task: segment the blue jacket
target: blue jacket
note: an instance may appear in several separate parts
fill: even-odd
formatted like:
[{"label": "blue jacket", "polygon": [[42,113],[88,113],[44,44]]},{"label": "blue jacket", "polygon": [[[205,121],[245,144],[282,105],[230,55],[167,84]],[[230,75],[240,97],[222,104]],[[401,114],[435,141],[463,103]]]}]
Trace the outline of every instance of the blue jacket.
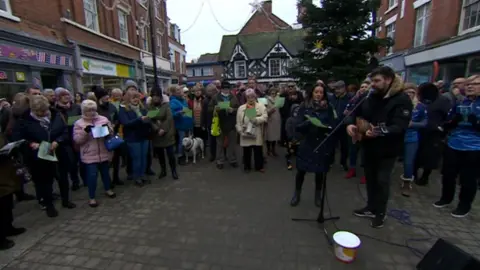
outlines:
[{"label": "blue jacket", "polygon": [[329,100],[333,106],[336,112],[338,119],[337,117],[337,122],[340,122],[344,117],[344,111],[346,111],[351,99],[353,98],[353,95],[349,93],[344,93],[344,94],[340,96],[336,96],[334,93],[332,96],[329,96]]},{"label": "blue jacket", "polygon": [[297,117],[296,123],[300,123],[296,126],[296,131],[301,134],[302,137],[298,148],[296,165],[298,170],[315,173],[319,173],[328,172],[330,165],[330,160],[329,156],[335,148],[331,137],[316,151],[314,151],[319,145],[328,135],[331,130],[326,128],[317,127],[307,120],[306,116],[315,117],[319,119],[326,126],[334,127],[336,121],[333,107],[329,106],[324,109],[317,109],[305,106],[305,102],[300,105]]},{"label": "blue jacket", "polygon": [[449,114],[449,119],[451,119],[451,125],[453,129],[447,139],[447,143],[450,148],[461,151],[480,151],[480,99],[478,98],[473,101],[467,98],[464,100],[456,104],[451,110]]},{"label": "blue jacket", "polygon": [[[125,142],[141,142],[148,139],[151,129],[151,125],[150,121],[144,121],[138,116],[136,112],[130,109],[124,105],[120,105],[119,109],[118,118],[121,125],[123,125],[123,138]],[[147,110],[141,107],[141,112],[144,117],[147,113]]]},{"label": "blue jacket", "polygon": [[188,131],[192,129],[193,127],[193,118],[191,117],[187,117],[182,114],[184,108],[188,108],[188,105],[186,100],[182,98],[182,99],[179,98],[175,96],[171,96],[170,99],[170,106],[174,120],[175,128],[180,131]]},{"label": "blue jacket", "polygon": [[426,106],[422,103],[418,103],[412,110],[411,125],[406,131],[405,138],[405,142],[418,142],[419,140],[419,134],[418,130],[422,128],[426,127],[428,120],[427,110]]}]

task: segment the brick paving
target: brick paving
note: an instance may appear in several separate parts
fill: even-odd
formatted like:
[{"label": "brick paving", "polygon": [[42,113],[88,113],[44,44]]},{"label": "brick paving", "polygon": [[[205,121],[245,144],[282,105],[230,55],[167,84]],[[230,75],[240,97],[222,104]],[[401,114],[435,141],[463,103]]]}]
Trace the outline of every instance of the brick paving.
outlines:
[{"label": "brick paving", "polygon": [[[104,197],[99,189],[99,207],[95,209],[88,207],[85,188],[74,193],[74,200],[78,205],[77,209],[71,210],[60,209],[60,216],[55,219],[48,219],[34,202],[22,203],[16,207],[16,225],[27,227],[29,232],[16,238],[17,245],[13,249],[0,253],[0,269],[7,270],[27,269],[34,270],[110,269],[114,270],[133,269],[152,270],[195,269],[199,270],[268,269],[277,270],[288,269],[311,270],[345,269],[394,270],[413,269],[420,259],[406,248],[393,246],[361,236],[362,244],[356,261],[348,266],[335,260],[332,250],[325,239],[321,228],[314,222],[292,222],[293,217],[316,217],[318,210],[313,203],[313,180],[311,175],[304,185],[303,200],[297,208],[291,208],[288,203],[292,194],[294,173],[284,169],[283,156],[268,161],[266,174],[255,173],[245,174],[239,169],[226,168],[221,172],[205,160],[196,165],[188,165],[179,169],[181,180],[175,182],[168,177],[161,180],[155,179],[152,184],[143,188],[137,188],[130,184],[117,189],[118,197],[112,200]],[[408,210],[411,215],[411,219],[417,227],[402,225],[391,217],[383,229],[371,229],[368,220],[352,217],[351,210],[364,204],[364,187],[358,188],[357,180],[344,180],[342,171],[336,165],[329,177],[328,197],[332,211],[341,218],[336,224],[337,228],[372,236],[381,240],[404,244],[406,239],[432,237],[429,241],[410,243],[417,249],[426,252],[438,237],[444,237],[473,255],[480,257],[480,221],[476,212],[479,207],[477,202],[471,216],[463,220],[451,218],[447,209],[438,210],[430,206],[439,193],[438,179],[433,179],[430,187],[416,188],[411,198],[403,198],[398,191],[397,179],[400,172],[398,168],[393,179],[391,208]],[[327,223],[326,228],[331,233],[336,230],[334,223]]]}]

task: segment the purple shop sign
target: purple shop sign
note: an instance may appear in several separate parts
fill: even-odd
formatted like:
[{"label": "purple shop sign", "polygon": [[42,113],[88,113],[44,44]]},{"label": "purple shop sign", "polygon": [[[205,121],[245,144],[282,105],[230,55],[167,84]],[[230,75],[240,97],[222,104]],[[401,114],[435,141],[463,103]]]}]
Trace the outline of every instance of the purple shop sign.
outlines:
[{"label": "purple shop sign", "polygon": [[4,45],[0,45],[0,57],[5,57],[20,60],[33,61],[37,62],[37,52],[34,50],[17,47],[3,44]]}]

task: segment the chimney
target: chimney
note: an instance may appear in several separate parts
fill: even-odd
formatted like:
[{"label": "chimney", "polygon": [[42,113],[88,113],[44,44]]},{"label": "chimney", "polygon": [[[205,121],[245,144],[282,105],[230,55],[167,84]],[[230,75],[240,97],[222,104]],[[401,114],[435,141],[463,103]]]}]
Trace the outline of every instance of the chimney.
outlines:
[{"label": "chimney", "polygon": [[272,0],[264,0],[262,3],[262,7],[265,12],[266,13],[268,14],[272,14]]}]

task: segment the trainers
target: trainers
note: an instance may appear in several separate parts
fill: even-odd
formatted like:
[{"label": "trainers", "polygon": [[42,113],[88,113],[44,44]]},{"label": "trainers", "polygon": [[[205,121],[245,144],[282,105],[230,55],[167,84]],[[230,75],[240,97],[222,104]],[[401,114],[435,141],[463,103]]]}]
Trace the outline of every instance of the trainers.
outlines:
[{"label": "trainers", "polygon": [[458,218],[462,218],[466,217],[469,213],[469,210],[466,209],[461,207],[457,207],[456,209],[451,212],[451,216],[454,217]]},{"label": "trainers", "polygon": [[377,214],[379,215],[375,215],[375,216],[371,221],[370,226],[373,228],[382,228],[386,219],[386,215],[382,214]]},{"label": "trainers", "polygon": [[356,176],[356,169],[354,168],[350,168],[346,175],[345,176],[346,179],[348,179],[352,178]]},{"label": "trainers", "polygon": [[436,208],[442,208],[446,207],[451,203],[446,201],[445,201],[441,199],[442,200],[436,201],[438,202],[433,203],[433,206]]},{"label": "trainers", "polygon": [[371,218],[375,217],[375,214],[371,211],[367,208],[369,207],[364,207],[364,208],[356,210],[353,211],[353,214],[358,217],[367,217]]}]

